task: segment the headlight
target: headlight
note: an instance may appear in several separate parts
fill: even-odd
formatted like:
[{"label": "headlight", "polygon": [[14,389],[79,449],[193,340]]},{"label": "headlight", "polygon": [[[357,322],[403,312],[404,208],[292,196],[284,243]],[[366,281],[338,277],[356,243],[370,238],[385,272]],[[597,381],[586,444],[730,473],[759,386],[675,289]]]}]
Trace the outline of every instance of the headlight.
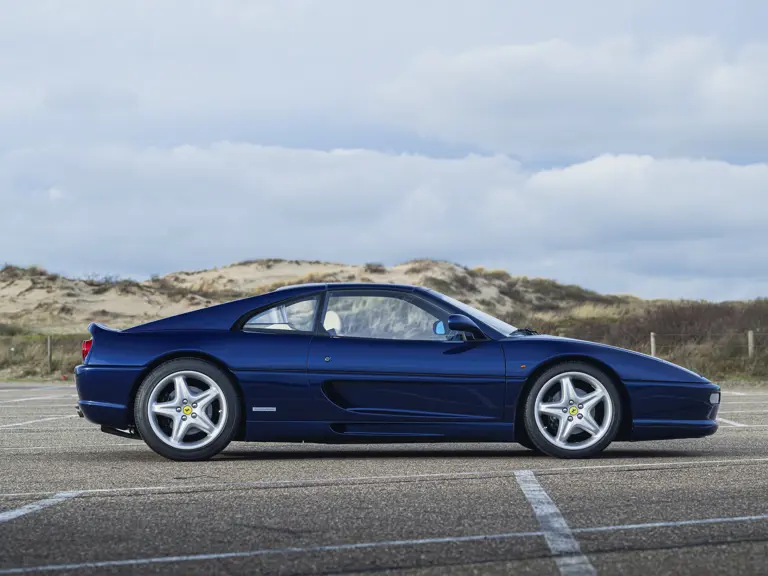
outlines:
[{"label": "headlight", "polygon": [[720,394],[719,392],[715,392],[710,395],[710,403],[713,405],[718,405],[720,402]]}]

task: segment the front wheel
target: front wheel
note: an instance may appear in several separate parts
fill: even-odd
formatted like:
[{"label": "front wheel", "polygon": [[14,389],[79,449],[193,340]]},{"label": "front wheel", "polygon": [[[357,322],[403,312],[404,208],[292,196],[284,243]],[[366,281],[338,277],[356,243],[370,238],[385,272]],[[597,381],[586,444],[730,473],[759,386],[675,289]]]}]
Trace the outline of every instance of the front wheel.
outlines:
[{"label": "front wheel", "polygon": [[194,358],[181,358],[164,363],[146,377],[137,394],[134,409],[136,425],[141,436],[150,448],[169,459],[190,461],[209,459],[223,450],[234,437],[240,422],[240,403],[237,391],[227,375],[214,365]]},{"label": "front wheel", "polygon": [[589,364],[578,362],[568,362],[553,367],[539,377],[528,394],[525,407],[525,427],[531,442],[544,453],[561,458],[583,458],[592,456],[602,451],[611,443],[618,433],[621,415],[621,399],[616,386],[606,374]]}]

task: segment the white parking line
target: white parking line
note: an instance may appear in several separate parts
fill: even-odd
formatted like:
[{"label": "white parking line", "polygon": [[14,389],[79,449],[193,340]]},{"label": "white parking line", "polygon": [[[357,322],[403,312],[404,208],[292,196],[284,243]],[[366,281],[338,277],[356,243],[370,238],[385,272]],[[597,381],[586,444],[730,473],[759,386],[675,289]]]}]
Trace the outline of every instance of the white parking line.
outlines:
[{"label": "white parking line", "polygon": [[561,574],[566,575],[596,575],[596,570],[586,556],[581,553],[580,547],[567,523],[554,502],[540,484],[531,470],[521,470],[514,473],[519,485],[529,502],[540,525],[549,549],[555,557],[555,561]]},{"label": "white parking line", "polygon": [[130,446],[146,448],[146,444],[134,441],[129,443],[98,444],[94,443],[90,444],[64,445],[33,446],[25,447],[6,447],[0,448],[0,452],[36,450],[42,450],[46,449],[51,450],[58,450],[77,449],[95,447],[101,447],[108,448]]},{"label": "white parking line", "polygon": [[[456,472],[452,473],[431,473],[404,475],[316,478],[301,478],[286,480],[259,480],[250,482],[166,485],[79,489],[83,495],[91,495],[131,493],[166,492],[173,493],[180,491],[199,492],[221,490],[243,489],[308,487],[363,483],[409,482],[422,481],[503,478],[511,476],[520,470],[509,469],[501,470]],[[643,470],[649,468],[677,468],[739,464],[755,464],[768,462],[768,456],[758,458],[744,458],[671,462],[625,464],[585,465],[532,469],[537,475],[545,475],[555,473],[613,469],[618,470]],[[0,493],[0,498],[16,498],[48,495],[62,490],[53,489],[46,491],[15,493]]]},{"label": "white parking line", "polygon": [[78,417],[78,414],[71,415],[52,417],[34,420],[21,422],[17,423],[0,425],[0,429],[8,428],[12,427],[21,426],[28,424],[50,421],[57,420],[73,418]]},{"label": "white parking line", "polygon": [[702,459],[698,461],[662,462],[651,462],[631,464],[584,465],[577,465],[566,467],[560,467],[533,469],[535,473],[540,475],[552,472],[572,472],[581,470],[632,469],[689,467],[704,466],[715,466],[751,462],[755,463],[768,462],[768,457],[760,457],[756,458],[746,458],[711,460]]},{"label": "white parking line", "polygon": [[738,392],[725,390],[721,390],[721,394],[727,395],[742,396],[746,395],[746,394],[742,392]]},{"label": "white parking line", "polygon": [[454,543],[484,541],[541,536],[542,532],[517,532],[511,533],[484,535],[385,541],[306,547],[296,547],[276,549],[266,549],[238,552],[170,556],[121,560],[52,565],[5,569],[0,569],[0,575],[20,574],[36,572],[65,571],[99,568],[149,565],[153,564],[172,563],[241,558],[249,558],[270,555],[346,551],[387,547],[412,546],[447,543]]},{"label": "white parking line", "polygon": [[668,521],[620,525],[593,527],[577,528],[571,530],[575,533],[596,533],[627,530],[636,530],[660,528],[671,528],[691,526],[707,525],[768,520],[768,514],[756,515],[736,517],[726,517],[688,520],[674,521]]},{"label": "white parking line", "polygon": [[719,414],[768,414],[768,410],[727,410],[725,411],[720,411]]},{"label": "white parking line", "polygon": [[0,393],[24,393],[32,391],[47,390],[45,391],[68,390],[76,390],[76,386],[40,386],[38,387],[7,388],[0,388]]},{"label": "white parking line", "polygon": [[[501,540],[547,536],[543,530],[532,532],[517,532],[479,535],[384,541],[302,547],[296,547],[204,554],[165,556],[64,564],[56,564],[0,569],[0,575],[22,574],[39,572],[72,571],[99,568],[128,567],[215,560],[253,558],[263,556],[326,552],[339,552],[390,547],[397,547]],[[605,532],[643,530],[661,528],[675,528],[693,525],[702,526],[729,523],[763,521],[768,520],[768,514],[763,515],[663,522],[638,524],[603,526],[572,529],[572,533],[600,533]]]},{"label": "white parking line", "polygon": [[[450,473],[432,473],[405,475],[318,478],[282,480],[262,480],[247,482],[207,484],[190,484],[108,488],[83,489],[82,494],[87,495],[130,493],[163,492],[190,491],[195,492],[217,490],[272,488],[316,487],[363,483],[410,482],[430,480],[443,480],[480,479],[506,477],[513,475],[514,470],[500,470],[498,471],[482,472],[474,471]],[[30,497],[51,494],[54,490],[42,492],[12,493],[0,493],[0,498]]]},{"label": "white parking line", "polygon": [[3,432],[8,434],[12,433],[27,434],[49,434],[54,431],[58,434],[83,433],[91,435],[100,435],[103,433],[97,428],[84,422],[81,424],[76,424],[72,426],[57,426],[35,427],[22,427],[5,430]]},{"label": "white parking line", "polygon": [[6,405],[24,402],[42,400],[60,399],[63,398],[76,397],[76,395],[56,395],[52,396],[29,397],[10,400],[3,400],[0,404],[0,406],[6,406]]},{"label": "white parking line", "polygon": [[22,406],[17,405],[9,406],[11,405],[0,404],[0,409],[13,410],[17,411],[24,410],[34,410],[54,408],[65,408],[74,409],[76,405],[76,402],[71,402],[66,404],[46,404],[44,405],[38,404]]},{"label": "white parking line", "polygon": [[726,424],[733,427],[748,427],[748,425],[740,423],[717,416],[717,420]]},{"label": "white parking line", "polygon": [[79,495],[82,492],[76,491],[70,492],[63,492],[56,494],[50,498],[34,502],[18,508],[0,513],[0,523],[4,523],[24,515],[55,505]]}]

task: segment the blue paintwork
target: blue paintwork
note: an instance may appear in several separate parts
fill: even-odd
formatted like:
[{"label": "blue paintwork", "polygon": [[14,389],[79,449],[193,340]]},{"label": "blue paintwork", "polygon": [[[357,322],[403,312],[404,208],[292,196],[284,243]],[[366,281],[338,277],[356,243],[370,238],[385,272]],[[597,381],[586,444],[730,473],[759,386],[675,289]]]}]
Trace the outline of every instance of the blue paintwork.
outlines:
[{"label": "blue paintwork", "polygon": [[[188,356],[204,357],[230,372],[242,392],[245,425],[238,438],[257,441],[364,442],[513,441],[525,390],[543,369],[567,359],[590,361],[619,380],[625,393],[627,421],[619,439],[640,440],[705,436],[716,432],[717,406],[710,405],[709,398],[719,387],[698,374],[657,358],[605,345],[545,335],[502,334],[481,319],[442,300],[437,293],[421,287],[367,284],[299,285],[118,331],[93,324],[90,329],[94,342],[87,359],[75,369],[80,406],[88,420],[121,430],[132,427],[134,394],[146,375],[166,359]],[[260,333],[240,331],[240,322],[254,311],[283,300],[309,294],[322,294],[329,288],[405,292],[438,305],[450,313],[466,315],[489,337],[485,340],[444,342],[335,338],[319,333]],[[276,407],[275,412],[253,412],[252,407]]]}]

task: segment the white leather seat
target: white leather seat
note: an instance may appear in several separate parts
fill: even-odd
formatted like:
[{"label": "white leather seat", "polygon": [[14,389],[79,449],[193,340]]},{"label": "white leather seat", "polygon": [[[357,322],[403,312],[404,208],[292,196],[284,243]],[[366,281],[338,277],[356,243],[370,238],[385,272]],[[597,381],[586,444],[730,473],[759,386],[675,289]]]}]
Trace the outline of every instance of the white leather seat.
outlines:
[{"label": "white leather seat", "polygon": [[326,331],[334,330],[337,334],[341,331],[342,325],[341,320],[339,316],[336,312],[332,311],[327,311],[324,318],[323,325]]}]

